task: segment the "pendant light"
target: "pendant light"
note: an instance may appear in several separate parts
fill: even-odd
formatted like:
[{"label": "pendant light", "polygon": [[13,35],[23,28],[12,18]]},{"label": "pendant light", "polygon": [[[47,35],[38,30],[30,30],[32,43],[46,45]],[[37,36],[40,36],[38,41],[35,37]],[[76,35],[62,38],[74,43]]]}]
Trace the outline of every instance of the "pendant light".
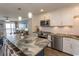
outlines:
[{"label": "pendant light", "polygon": [[32,12],[28,12],[28,18],[32,18]]},{"label": "pendant light", "polygon": [[18,20],[21,21],[22,19],[21,15],[20,17],[19,15]]},{"label": "pendant light", "polygon": [[[22,19],[22,17],[20,16],[18,16],[18,20],[21,21]],[[21,12],[21,8],[18,8],[19,14]]]}]

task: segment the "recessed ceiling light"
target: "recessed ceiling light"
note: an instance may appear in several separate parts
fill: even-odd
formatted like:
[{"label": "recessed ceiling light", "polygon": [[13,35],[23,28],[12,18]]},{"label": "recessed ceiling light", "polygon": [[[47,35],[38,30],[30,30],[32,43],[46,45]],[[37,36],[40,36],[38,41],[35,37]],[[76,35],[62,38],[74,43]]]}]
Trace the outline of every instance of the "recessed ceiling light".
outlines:
[{"label": "recessed ceiling light", "polygon": [[44,12],[44,9],[41,9],[40,12]]},{"label": "recessed ceiling light", "polygon": [[28,18],[32,18],[32,12],[28,12]]}]

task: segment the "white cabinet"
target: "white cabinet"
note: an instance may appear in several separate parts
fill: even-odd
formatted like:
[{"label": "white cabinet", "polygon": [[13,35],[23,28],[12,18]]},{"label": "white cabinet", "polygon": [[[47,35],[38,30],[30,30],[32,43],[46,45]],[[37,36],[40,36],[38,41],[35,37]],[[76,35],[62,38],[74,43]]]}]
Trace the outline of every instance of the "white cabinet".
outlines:
[{"label": "white cabinet", "polygon": [[65,52],[71,54],[72,54],[72,47],[71,40],[70,39],[72,38],[63,38],[63,52]]},{"label": "white cabinet", "polygon": [[73,39],[71,40],[72,44],[73,55],[79,55],[79,40]]},{"label": "white cabinet", "polygon": [[79,40],[71,38],[63,38],[63,52],[64,52],[74,55],[79,55]]},{"label": "white cabinet", "polygon": [[63,11],[66,13],[62,13],[62,18],[61,16],[62,21],[62,25],[65,26],[72,26],[73,24],[73,15],[68,13],[70,13],[70,11]]},{"label": "white cabinet", "polygon": [[56,17],[52,17],[50,20],[50,26],[61,26],[61,19],[60,21],[59,16],[54,16]]},{"label": "white cabinet", "polygon": [[57,12],[50,13],[50,26],[62,26],[61,21],[62,21],[61,16],[61,12],[55,11]]},{"label": "white cabinet", "polygon": [[71,9],[67,9],[63,8],[63,9],[56,10],[56,11],[42,14],[40,17],[41,21],[43,19],[50,19],[50,26],[72,26],[73,24],[73,15],[74,17],[73,12]]},{"label": "white cabinet", "polygon": [[54,12],[50,13],[50,22],[51,26],[72,26],[73,24],[73,14],[71,14],[73,11],[69,9],[62,9],[58,10]]},{"label": "white cabinet", "polygon": [[41,14],[40,16],[40,20],[49,20],[50,18],[50,13],[44,13],[46,14]]}]

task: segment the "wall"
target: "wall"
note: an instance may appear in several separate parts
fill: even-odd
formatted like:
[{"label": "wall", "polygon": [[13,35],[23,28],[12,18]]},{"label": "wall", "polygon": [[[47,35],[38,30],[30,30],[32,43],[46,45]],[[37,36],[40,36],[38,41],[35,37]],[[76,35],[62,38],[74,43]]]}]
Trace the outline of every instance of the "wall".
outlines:
[{"label": "wall", "polygon": [[39,16],[40,15],[34,15],[32,19],[32,32],[35,32],[36,30],[37,25],[39,28],[40,24],[39,21],[40,23]]},{"label": "wall", "polygon": [[[74,34],[79,34],[79,19],[74,19],[73,17],[77,15],[79,15],[79,5],[75,6],[73,6],[60,9],[50,12],[45,13],[34,17],[37,17],[33,19],[35,20],[32,20],[35,22],[31,25],[33,25],[33,32],[35,29],[34,30],[35,26],[39,26],[39,28],[43,31],[47,31],[57,33],[64,33],[68,34],[68,33],[72,34],[76,33]],[[55,17],[55,18],[59,20],[57,21],[61,21],[65,23],[70,24],[70,23],[74,25],[73,26],[72,28],[70,27],[61,27],[63,28],[57,27],[50,27],[52,28],[48,27],[41,27],[38,25],[40,21],[38,20],[42,20],[42,17],[40,17],[45,15],[48,14],[46,15],[50,17],[50,16],[54,16],[51,18]],[[51,19],[49,20],[53,20],[55,19]],[[47,17],[47,18],[48,18],[49,17]]]},{"label": "wall", "polygon": [[29,29],[29,34],[32,34],[32,19],[29,19],[27,25],[28,31]]},{"label": "wall", "polygon": [[4,34],[4,22],[0,20],[0,36]]}]

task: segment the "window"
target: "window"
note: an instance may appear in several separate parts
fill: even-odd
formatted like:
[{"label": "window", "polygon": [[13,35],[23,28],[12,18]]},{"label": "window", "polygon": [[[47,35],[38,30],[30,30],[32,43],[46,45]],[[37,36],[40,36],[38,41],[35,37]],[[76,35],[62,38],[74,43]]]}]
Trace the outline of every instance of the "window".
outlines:
[{"label": "window", "polygon": [[6,29],[9,28],[10,28],[10,23],[6,23]]},{"label": "window", "polygon": [[19,29],[25,29],[26,28],[26,24],[19,24]]},{"label": "window", "polygon": [[6,28],[6,35],[8,35],[8,36],[13,33],[14,33],[15,29],[15,23],[11,22],[12,23],[7,23],[5,24]]},{"label": "window", "polygon": [[19,29],[21,30],[25,30],[23,29],[27,28],[27,22],[29,21],[25,20],[22,20],[24,21],[20,21],[19,24]]}]

